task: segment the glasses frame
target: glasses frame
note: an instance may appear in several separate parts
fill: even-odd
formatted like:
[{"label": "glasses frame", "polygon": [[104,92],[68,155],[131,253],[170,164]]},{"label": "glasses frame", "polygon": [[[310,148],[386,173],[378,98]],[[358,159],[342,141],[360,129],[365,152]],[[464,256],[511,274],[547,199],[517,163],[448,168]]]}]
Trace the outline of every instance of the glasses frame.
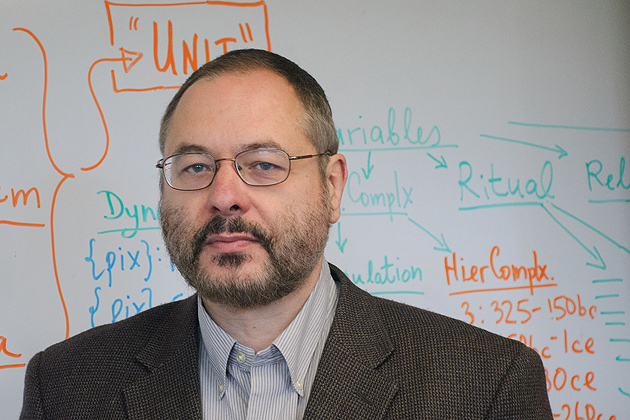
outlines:
[{"label": "glasses frame", "polygon": [[[294,156],[290,156],[285,150],[274,148],[261,148],[241,151],[233,158],[226,158],[216,159],[208,153],[194,152],[189,152],[179,153],[157,160],[156,168],[160,169],[163,178],[169,186],[171,188],[180,191],[197,191],[205,189],[211,185],[215,178],[219,168],[218,163],[222,161],[229,161],[233,162],[233,166],[240,179],[247,185],[257,187],[264,187],[277,185],[287,180],[291,172],[291,162],[295,160],[299,160],[323,156],[332,156],[333,154],[328,151],[322,153]],[[253,151],[265,151],[280,152],[286,155],[289,161],[289,165],[287,175],[283,180],[270,184],[263,184],[263,185],[248,183],[243,177],[237,166],[236,161],[240,155]],[[213,176],[208,185],[200,188],[190,189],[185,189],[174,187],[167,178],[164,168],[166,161],[180,155],[204,155],[210,157],[215,163],[216,168]]]}]

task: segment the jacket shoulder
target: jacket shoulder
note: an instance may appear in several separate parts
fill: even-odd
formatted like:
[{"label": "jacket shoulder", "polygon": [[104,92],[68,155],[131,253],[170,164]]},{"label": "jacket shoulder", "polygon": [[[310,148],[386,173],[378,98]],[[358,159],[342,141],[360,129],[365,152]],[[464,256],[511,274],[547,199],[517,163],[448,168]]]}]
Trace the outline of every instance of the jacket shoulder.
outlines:
[{"label": "jacket shoulder", "polygon": [[466,342],[470,346],[479,346],[487,351],[496,347],[495,351],[507,352],[522,351],[526,346],[519,342],[471,325],[457,319],[421,308],[374,296],[355,286],[336,266],[331,266],[332,275],[340,284],[349,305],[356,308],[363,308],[363,312],[370,323],[378,323],[391,340],[397,345],[420,345],[432,348],[445,348],[449,346],[461,346],[461,342]]},{"label": "jacket shoulder", "polygon": [[196,298],[194,296],[183,300],[160,305],[142,312],[129,318],[114,323],[98,326],[78,334],[66,340],[51,346],[43,351],[44,357],[71,357],[76,361],[80,354],[90,355],[105,354],[113,355],[120,354],[133,354],[137,349],[141,348],[158,332],[166,336],[181,330],[183,326],[196,321]]},{"label": "jacket shoulder", "polygon": [[196,297],[155,307],[125,320],[91,329],[50,347],[34,356],[28,364],[25,381],[24,403],[22,414],[23,418],[121,418],[124,412],[123,391],[156,370],[174,360],[195,367],[194,357],[197,346],[197,324]]},{"label": "jacket shoulder", "polygon": [[[349,350],[355,360],[368,361],[376,370],[398,384],[399,392],[391,410],[392,418],[408,418],[410,413],[426,413],[427,409],[435,414],[432,418],[551,418],[542,360],[536,352],[522,343],[471,325],[459,320],[423,309],[373,296],[357,287],[338,268],[331,268],[334,277],[340,284],[340,300],[335,335],[342,348]],[[379,357],[372,356],[377,348],[381,348]]]}]

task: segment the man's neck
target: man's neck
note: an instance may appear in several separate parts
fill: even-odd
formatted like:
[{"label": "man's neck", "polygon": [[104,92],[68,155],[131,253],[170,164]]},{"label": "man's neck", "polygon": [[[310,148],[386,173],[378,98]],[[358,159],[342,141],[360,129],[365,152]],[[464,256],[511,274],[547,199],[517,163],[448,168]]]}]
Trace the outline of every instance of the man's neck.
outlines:
[{"label": "man's neck", "polygon": [[301,310],[315,286],[320,275],[321,263],[300,288],[286,296],[263,307],[249,308],[243,309],[216,303],[203,299],[203,305],[206,311],[216,324],[241,344],[253,349],[256,353],[269,347],[273,342],[289,325]]}]

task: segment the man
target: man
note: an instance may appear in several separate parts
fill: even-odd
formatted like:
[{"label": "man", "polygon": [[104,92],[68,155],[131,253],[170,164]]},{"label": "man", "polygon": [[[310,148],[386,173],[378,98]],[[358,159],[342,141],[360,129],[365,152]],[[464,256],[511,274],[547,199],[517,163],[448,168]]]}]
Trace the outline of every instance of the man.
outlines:
[{"label": "man", "polygon": [[336,153],[338,145],[331,112],[323,90],[312,77],[287,59],[265,51],[245,50],[231,52],[203,66],[181,87],[164,114],[160,136],[162,181],[161,216],[164,239],[174,264],[198,293],[189,299],[157,307],[119,323],[92,329],[36,355],[28,366],[22,418],[96,418],[313,419],[552,419],[542,365],[537,353],[521,344],[431,312],[372,297],[354,286],[339,269],[324,262],[323,253],[330,225],[339,219],[342,192],[347,178],[346,158]]}]

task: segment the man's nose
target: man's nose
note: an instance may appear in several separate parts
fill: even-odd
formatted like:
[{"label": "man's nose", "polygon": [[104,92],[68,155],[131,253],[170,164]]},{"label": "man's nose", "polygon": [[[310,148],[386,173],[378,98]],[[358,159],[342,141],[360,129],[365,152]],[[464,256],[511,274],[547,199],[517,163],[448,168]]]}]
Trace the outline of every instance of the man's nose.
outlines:
[{"label": "man's nose", "polygon": [[234,161],[227,159],[223,159],[217,162],[217,166],[214,178],[207,191],[208,197],[207,203],[210,211],[215,214],[220,214],[224,216],[233,216],[242,214],[248,211],[250,205],[249,200],[250,186],[244,183],[237,172]]}]

